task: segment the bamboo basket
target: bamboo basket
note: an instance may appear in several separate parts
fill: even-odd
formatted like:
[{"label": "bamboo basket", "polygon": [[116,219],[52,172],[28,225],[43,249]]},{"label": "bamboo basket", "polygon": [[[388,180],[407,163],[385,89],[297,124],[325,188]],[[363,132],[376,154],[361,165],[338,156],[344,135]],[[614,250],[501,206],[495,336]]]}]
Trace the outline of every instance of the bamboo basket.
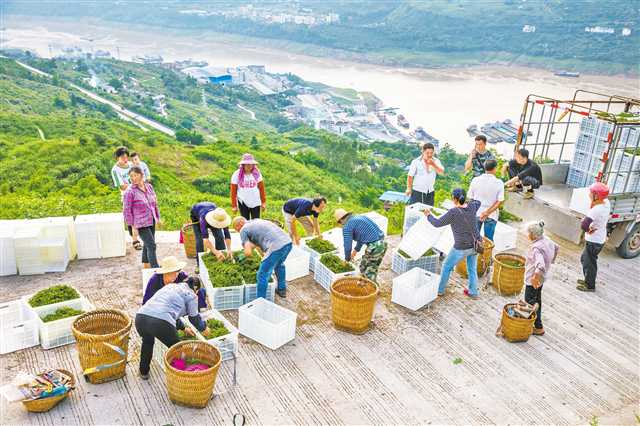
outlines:
[{"label": "bamboo basket", "polygon": [[331,288],[332,316],[335,327],[339,329],[357,334],[362,334],[368,330],[372,317],[379,289],[375,283],[361,276],[355,277],[347,277],[341,278],[332,283]]},{"label": "bamboo basket", "polygon": [[[85,379],[94,384],[98,384],[121,378],[126,374],[126,367],[130,329],[132,325],[131,319],[124,311],[112,309],[102,309],[88,312],[78,317],[72,324],[72,330],[75,337],[81,366],[85,374]],[[88,368],[94,371],[87,372]]]},{"label": "bamboo basket", "polygon": [[23,400],[22,402],[27,411],[39,413],[46,412],[50,410],[63,400],[67,398],[73,389],[75,385],[75,379],[72,373],[66,370],[62,369],[58,369],[56,370],[70,377],[72,382],[70,382],[71,388],[64,394],[60,395],[46,398],[42,398],[34,400]]},{"label": "bamboo basket", "polygon": [[[491,261],[492,255],[492,251],[495,245],[492,241],[485,237],[483,237],[483,242],[484,250],[483,254],[477,256],[477,271],[478,277],[483,276],[488,271]],[[468,278],[468,273],[466,263],[466,257],[456,265],[456,272],[464,278]]]},{"label": "bamboo basket", "polygon": [[189,223],[184,225],[181,229],[183,236],[183,242],[185,253],[188,258],[197,258],[195,233],[193,229],[193,225],[197,223]]},{"label": "bamboo basket", "polygon": [[515,306],[515,304],[506,304],[503,309],[502,313],[501,326],[502,334],[505,339],[510,342],[523,342],[527,341],[532,333],[534,323],[536,319],[536,312],[533,313],[530,319],[510,317],[507,312],[509,306]]},{"label": "bamboo basket", "polygon": [[[212,397],[214,387],[221,361],[221,354],[217,347],[203,341],[184,341],[176,344],[167,350],[164,359],[167,387],[170,400],[176,404],[198,408],[204,408]],[[171,366],[171,361],[176,358],[196,358],[211,366],[208,370],[191,372],[179,370]]]},{"label": "bamboo basket", "polygon": [[[494,268],[492,278],[492,284],[496,289],[500,295],[506,295],[504,296],[519,294],[524,286],[525,261],[525,257],[512,253],[497,253],[494,257],[493,262]],[[507,260],[518,261],[522,263],[522,266],[518,267],[509,265],[503,262]]]}]

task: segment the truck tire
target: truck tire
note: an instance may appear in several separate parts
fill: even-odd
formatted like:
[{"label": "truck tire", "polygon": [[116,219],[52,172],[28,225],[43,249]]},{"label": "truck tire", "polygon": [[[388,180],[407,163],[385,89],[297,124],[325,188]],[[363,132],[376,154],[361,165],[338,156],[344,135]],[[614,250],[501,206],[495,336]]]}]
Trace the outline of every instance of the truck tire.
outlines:
[{"label": "truck tire", "polygon": [[625,237],[621,244],[617,248],[616,250],[619,256],[625,259],[628,259],[636,257],[640,254],[640,223],[636,223],[633,227],[629,233]]}]

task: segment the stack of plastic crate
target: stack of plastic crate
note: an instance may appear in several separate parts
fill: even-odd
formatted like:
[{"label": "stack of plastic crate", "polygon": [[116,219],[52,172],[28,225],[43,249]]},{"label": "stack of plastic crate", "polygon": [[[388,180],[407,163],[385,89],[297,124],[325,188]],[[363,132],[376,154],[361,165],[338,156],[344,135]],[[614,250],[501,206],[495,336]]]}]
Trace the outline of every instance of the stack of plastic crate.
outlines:
[{"label": "stack of plastic crate", "polygon": [[22,300],[18,299],[13,301],[0,304],[0,334],[2,337],[0,340],[0,354],[4,354],[38,345],[40,343],[39,336],[39,327],[38,318],[36,312],[30,309],[24,304]]},{"label": "stack of plastic crate", "polygon": [[608,184],[612,193],[614,194],[630,192],[640,192],[640,173],[636,172],[630,173],[621,173],[613,174],[609,177]]},{"label": "stack of plastic crate", "polygon": [[46,265],[46,272],[65,272],[69,262],[69,254],[70,250],[67,235],[55,238],[45,238],[40,241],[40,253],[42,258]]},{"label": "stack of plastic crate", "polygon": [[70,261],[77,256],[77,250],[75,230],[73,217],[69,216],[67,217],[53,217],[42,219],[42,222],[44,230],[44,237],[48,239],[51,238],[57,238],[66,237],[68,242],[68,247],[67,254]]},{"label": "stack of plastic crate", "polygon": [[579,134],[576,141],[574,155],[569,170],[567,178],[567,185],[573,187],[584,187],[589,185],[594,182],[596,176],[603,166],[602,158],[607,146],[608,136],[612,129],[612,124],[605,121],[590,117],[584,117],[581,123]]},{"label": "stack of plastic crate", "polygon": [[42,227],[36,223],[32,223],[28,225],[19,227],[15,232],[13,239],[17,268],[20,275],[25,275],[44,274],[47,270],[48,266],[46,260],[41,253],[41,244],[43,233]]},{"label": "stack of plastic crate", "polygon": [[76,237],[77,245],[78,259],[93,259],[100,258],[101,254],[99,233],[98,228],[98,215],[93,214],[91,215],[80,215],[76,217],[74,225]]},{"label": "stack of plastic crate", "polygon": [[15,275],[17,272],[16,260],[14,243],[13,239],[15,230],[13,228],[0,226],[0,276]]},{"label": "stack of plastic crate", "polygon": [[98,228],[100,243],[100,256],[103,258],[126,256],[126,243],[125,236],[124,219],[122,213],[108,213],[106,214],[100,214],[98,219],[99,223]]}]

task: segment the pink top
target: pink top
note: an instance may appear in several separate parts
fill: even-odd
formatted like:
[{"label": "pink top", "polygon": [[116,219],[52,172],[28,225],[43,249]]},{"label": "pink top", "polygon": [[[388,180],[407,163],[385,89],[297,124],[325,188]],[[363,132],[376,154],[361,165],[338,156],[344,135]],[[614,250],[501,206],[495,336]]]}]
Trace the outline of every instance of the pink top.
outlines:
[{"label": "pink top", "polygon": [[525,270],[525,282],[527,286],[532,285],[531,278],[538,272],[542,278],[540,283],[544,283],[547,273],[551,265],[555,260],[558,254],[559,246],[549,239],[544,236],[532,242],[526,257]]},{"label": "pink top", "polygon": [[136,229],[151,226],[159,221],[160,218],[156,195],[151,184],[144,182],[146,190],[145,192],[136,185],[130,185],[124,194],[123,201],[123,211],[125,222]]}]

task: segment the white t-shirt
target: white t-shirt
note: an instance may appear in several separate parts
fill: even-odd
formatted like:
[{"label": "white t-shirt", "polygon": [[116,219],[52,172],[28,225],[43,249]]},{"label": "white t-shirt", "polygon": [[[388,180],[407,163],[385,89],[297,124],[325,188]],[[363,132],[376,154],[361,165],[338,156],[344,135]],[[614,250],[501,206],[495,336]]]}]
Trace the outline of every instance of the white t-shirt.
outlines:
[{"label": "white t-shirt", "polygon": [[594,243],[601,244],[605,243],[607,236],[607,231],[606,227],[610,213],[610,204],[608,200],[605,200],[604,203],[592,207],[587,214],[587,217],[591,218],[593,221],[589,227],[596,230],[592,233],[585,233],[585,240]]},{"label": "white t-shirt", "polygon": [[[476,214],[478,216],[492,206],[497,201],[504,201],[504,183],[494,175],[486,173],[472,179],[468,193],[468,198],[480,201],[481,205]],[[488,217],[497,221],[499,216],[499,210],[497,209],[488,216]]]},{"label": "white t-shirt", "polygon": [[232,176],[231,180],[231,184],[238,185],[237,192],[237,199],[250,208],[254,208],[261,205],[260,192],[257,184],[263,180],[261,175],[257,180],[251,173],[244,175],[244,187],[239,186],[239,170],[236,170]]},{"label": "white t-shirt", "polygon": [[[435,169],[431,166],[426,166],[421,156],[413,160],[410,166],[408,174],[409,176],[413,176],[413,180],[412,189],[420,192],[427,193],[434,191],[434,186],[437,173]],[[432,160],[439,168],[443,168],[441,162],[434,156]]]}]

